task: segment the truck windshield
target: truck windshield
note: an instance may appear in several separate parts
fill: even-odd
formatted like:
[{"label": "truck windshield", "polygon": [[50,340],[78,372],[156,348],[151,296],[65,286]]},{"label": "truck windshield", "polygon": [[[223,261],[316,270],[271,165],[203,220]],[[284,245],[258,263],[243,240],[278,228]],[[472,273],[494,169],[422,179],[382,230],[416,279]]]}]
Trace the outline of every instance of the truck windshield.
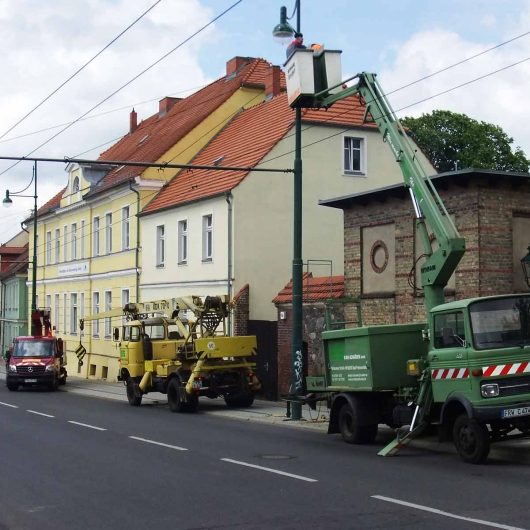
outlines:
[{"label": "truck windshield", "polygon": [[481,301],[470,305],[470,313],[474,345],[476,349],[494,349],[518,346],[522,347],[530,344],[530,297],[524,296],[516,296],[505,298]]},{"label": "truck windshield", "polygon": [[13,354],[14,357],[50,357],[54,354],[52,349],[53,343],[50,341],[20,341],[15,343]]}]

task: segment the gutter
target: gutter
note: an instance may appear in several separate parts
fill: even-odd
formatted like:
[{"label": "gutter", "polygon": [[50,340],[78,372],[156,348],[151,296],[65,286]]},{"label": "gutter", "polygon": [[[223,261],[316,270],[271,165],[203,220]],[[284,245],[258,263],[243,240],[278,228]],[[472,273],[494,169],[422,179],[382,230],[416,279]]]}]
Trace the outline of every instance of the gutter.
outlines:
[{"label": "gutter", "polygon": [[137,208],[136,219],[136,238],[135,259],[136,279],[135,294],[136,298],[135,300],[137,304],[139,301],[139,286],[140,282],[139,261],[140,232],[139,216],[140,212],[140,194],[137,190],[132,187],[132,181],[129,181],[129,186],[130,190],[136,194],[137,198],[137,202],[136,206]]},{"label": "gutter", "polygon": [[[232,279],[233,271],[232,273],[233,265],[232,256],[233,238],[232,234],[233,216],[233,196],[230,190],[225,195],[225,199],[227,203],[227,279],[227,288],[228,300],[231,301],[232,295]],[[230,337],[232,334],[232,314],[230,310],[228,314],[228,333]]]}]

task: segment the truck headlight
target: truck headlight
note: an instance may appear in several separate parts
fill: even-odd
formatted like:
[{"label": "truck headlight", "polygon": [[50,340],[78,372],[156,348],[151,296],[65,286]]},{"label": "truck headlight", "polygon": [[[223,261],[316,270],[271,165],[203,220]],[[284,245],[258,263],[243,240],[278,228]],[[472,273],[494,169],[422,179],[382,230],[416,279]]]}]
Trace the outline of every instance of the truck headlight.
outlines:
[{"label": "truck headlight", "polygon": [[45,367],[45,371],[50,372],[52,372],[54,369],[54,365],[52,364],[50,364]]},{"label": "truck headlight", "polygon": [[16,372],[17,370],[17,369],[16,365],[12,364],[11,365],[10,363],[8,368],[10,372]]},{"label": "truck headlight", "polygon": [[487,383],[489,384],[485,384],[481,385],[481,394],[483,398],[497,397],[499,394],[499,387],[497,383]]}]

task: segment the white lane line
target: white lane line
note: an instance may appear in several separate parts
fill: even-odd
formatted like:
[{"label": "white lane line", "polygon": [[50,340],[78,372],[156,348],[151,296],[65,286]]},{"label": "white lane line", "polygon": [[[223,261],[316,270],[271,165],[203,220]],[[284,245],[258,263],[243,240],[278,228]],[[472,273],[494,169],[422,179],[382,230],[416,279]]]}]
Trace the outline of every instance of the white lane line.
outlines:
[{"label": "white lane line", "polygon": [[87,424],[74,421],[70,420],[68,420],[68,423],[92,429],[100,431],[105,431],[108,429]]},{"label": "white lane line", "polygon": [[525,530],[521,528],[508,525],[505,525],[483,520],[461,516],[440,510],[433,508],[396,499],[378,495],[375,495],[371,497],[377,499],[384,501],[401,505],[412,508],[429,512],[446,517],[470,522],[496,528],[507,530]]},{"label": "white lane line", "polygon": [[10,404],[4,402],[0,402],[0,406],[1,405],[12,408],[18,408],[18,406]]},{"label": "white lane line", "polygon": [[239,461],[227,458],[221,458],[221,460],[226,462],[257,469],[269,472],[308,482],[318,482],[318,480],[310,478],[281,471],[261,466]]},{"label": "white lane line", "polygon": [[26,412],[42,416],[50,418],[54,418],[55,416],[48,414],[47,414],[40,412],[28,409],[27,408]]},{"label": "white lane line", "polygon": [[139,441],[164,447],[176,450],[185,451],[189,449],[185,448],[156,441],[139,437],[133,436],[129,436],[129,438]]}]

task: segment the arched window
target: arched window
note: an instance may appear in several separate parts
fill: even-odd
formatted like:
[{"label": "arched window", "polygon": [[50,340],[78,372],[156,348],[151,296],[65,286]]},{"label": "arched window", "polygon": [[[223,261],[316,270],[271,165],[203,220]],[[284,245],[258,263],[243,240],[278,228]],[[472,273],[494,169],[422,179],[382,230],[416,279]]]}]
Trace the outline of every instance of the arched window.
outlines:
[{"label": "arched window", "polygon": [[79,192],[79,177],[75,177],[73,181],[72,190],[73,193],[75,193]]}]

